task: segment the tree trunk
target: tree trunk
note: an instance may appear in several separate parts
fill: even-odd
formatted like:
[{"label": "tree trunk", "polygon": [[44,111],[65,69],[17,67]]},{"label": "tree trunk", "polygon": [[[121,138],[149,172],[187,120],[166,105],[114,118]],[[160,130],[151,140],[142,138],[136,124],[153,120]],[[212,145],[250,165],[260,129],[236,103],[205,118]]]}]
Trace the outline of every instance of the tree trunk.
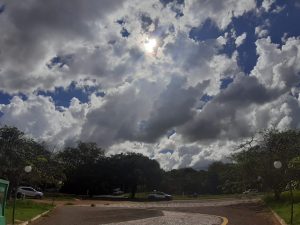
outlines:
[{"label": "tree trunk", "polygon": [[131,197],[132,199],[135,198],[136,191],[137,189],[137,185],[133,185],[131,188]]},{"label": "tree trunk", "polygon": [[281,193],[282,192],[278,190],[274,190],[274,197],[276,201],[280,200]]}]

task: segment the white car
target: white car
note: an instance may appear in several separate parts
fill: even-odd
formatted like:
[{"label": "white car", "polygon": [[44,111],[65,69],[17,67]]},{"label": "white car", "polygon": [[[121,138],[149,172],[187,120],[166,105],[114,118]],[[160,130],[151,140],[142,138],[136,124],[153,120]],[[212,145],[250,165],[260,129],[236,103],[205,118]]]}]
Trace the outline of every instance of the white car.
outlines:
[{"label": "white car", "polygon": [[148,199],[151,200],[172,200],[172,195],[167,194],[163,192],[153,191],[155,192],[153,192],[148,195]]},{"label": "white car", "polygon": [[257,194],[258,192],[258,190],[256,189],[249,189],[243,192],[244,195],[254,194]]},{"label": "white car", "polygon": [[19,188],[18,186],[17,193],[17,197],[19,198],[24,196],[24,197],[28,196],[26,197],[42,198],[44,195],[43,193],[38,191],[31,187],[20,186]]}]

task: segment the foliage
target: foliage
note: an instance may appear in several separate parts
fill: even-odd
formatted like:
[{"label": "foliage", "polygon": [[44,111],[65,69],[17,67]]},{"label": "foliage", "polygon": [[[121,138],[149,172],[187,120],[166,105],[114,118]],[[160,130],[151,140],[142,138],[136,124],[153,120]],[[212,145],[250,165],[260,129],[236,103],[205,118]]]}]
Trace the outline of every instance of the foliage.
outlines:
[{"label": "foliage", "polygon": [[[228,194],[241,193],[245,190],[253,188],[263,191],[273,190],[277,199],[286,187],[288,182],[292,180],[295,188],[299,186],[300,174],[300,132],[296,130],[281,131],[269,130],[263,133],[257,138],[253,138],[241,146],[241,151],[232,154],[232,163],[214,162],[205,170],[198,171],[191,168],[182,168],[164,172],[159,166],[158,162],[141,154],[131,153],[105,156],[105,151],[94,143],[78,142],[76,147],[66,147],[60,151],[56,152],[49,151],[44,143],[38,142],[28,137],[16,128],[4,126],[0,128],[0,177],[10,181],[10,187],[14,187],[20,184],[38,186],[42,188],[53,187],[61,188],[64,193],[84,195],[112,194],[114,189],[118,188],[125,192],[130,192],[130,196],[134,198],[137,191],[144,192],[159,190],[180,196],[184,195],[193,196],[207,194]],[[275,169],[273,163],[279,159],[282,163],[282,169]],[[27,165],[31,165],[33,169],[29,175],[25,173],[23,168]],[[64,182],[58,186],[59,181]]]},{"label": "foliage", "polygon": [[[291,207],[290,200],[290,193],[287,191],[282,193],[281,198],[279,201],[274,201],[274,197],[270,195],[266,195],[263,200],[266,204],[276,212],[279,216],[285,220],[287,224],[290,220]],[[298,190],[299,191],[294,191],[294,203],[295,201],[294,208],[294,224],[300,224],[300,191]]]},{"label": "foliage", "polygon": [[[63,178],[60,168],[54,159],[51,152],[47,150],[45,146],[41,143],[39,143],[28,137],[24,133],[13,127],[4,126],[0,128],[0,177],[6,179],[10,181],[10,187],[16,187],[17,185],[29,183],[34,186],[41,186],[54,183]],[[24,167],[30,164],[33,168],[30,174],[25,174]]]},{"label": "foliage", "polygon": [[[262,178],[262,184],[265,190],[273,190],[276,199],[279,199],[281,193],[285,188],[289,181],[296,178],[297,174],[289,165],[291,160],[300,155],[300,132],[296,130],[281,131],[273,130],[269,130],[261,134],[255,146],[243,146],[242,151],[233,155],[233,158],[236,163],[241,174],[243,184],[245,188],[256,187],[258,182],[258,177]],[[274,162],[279,160],[282,164],[282,168],[278,169],[274,168]]]}]

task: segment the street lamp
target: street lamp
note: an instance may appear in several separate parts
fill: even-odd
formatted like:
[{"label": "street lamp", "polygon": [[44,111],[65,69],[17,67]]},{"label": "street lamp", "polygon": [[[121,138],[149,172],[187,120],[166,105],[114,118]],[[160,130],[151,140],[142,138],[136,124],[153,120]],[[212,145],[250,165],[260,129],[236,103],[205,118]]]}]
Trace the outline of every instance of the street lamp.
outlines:
[{"label": "street lamp", "polygon": [[[14,194],[13,212],[12,213],[12,224],[14,225],[15,223],[15,208],[16,204],[17,192],[17,186]],[[27,173],[30,173],[32,170],[32,166],[30,165],[28,165],[24,167],[24,171]],[[17,185],[18,187],[18,183],[19,183],[18,181]]]},{"label": "street lamp", "polygon": [[25,166],[24,170],[26,173],[30,173],[32,170],[32,166],[30,165],[26,166]]},{"label": "street lamp", "polygon": [[274,166],[276,169],[280,169],[282,166],[282,165],[281,161],[274,161]]},{"label": "street lamp", "polygon": [[[290,216],[291,214],[290,221],[291,225],[293,225],[293,212],[294,200],[292,188],[292,181],[290,178],[289,185],[291,200],[291,211]],[[274,166],[276,169],[280,169],[282,168],[282,164],[281,161],[274,161]]]}]

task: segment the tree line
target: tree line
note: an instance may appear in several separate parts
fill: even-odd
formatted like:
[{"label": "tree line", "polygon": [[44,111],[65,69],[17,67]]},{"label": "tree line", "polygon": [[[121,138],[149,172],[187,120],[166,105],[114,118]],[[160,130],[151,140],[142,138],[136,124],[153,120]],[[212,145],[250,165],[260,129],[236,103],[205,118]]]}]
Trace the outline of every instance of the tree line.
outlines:
[{"label": "tree line", "polygon": [[[27,136],[15,127],[2,126],[0,130],[0,178],[9,180],[11,188],[21,185],[28,185],[38,187],[43,190],[56,188],[65,193],[85,195],[111,194],[114,189],[118,188],[134,197],[137,192],[148,192],[154,190],[160,190],[168,193],[189,195],[200,194],[224,194],[241,193],[250,188],[262,191],[273,191],[276,198],[279,198],[281,193],[292,180],[296,189],[300,176],[299,164],[300,146],[300,132],[296,130],[279,131],[275,130],[268,130],[247,141],[240,146],[239,150],[230,156],[229,164],[218,161],[214,162],[205,170],[196,170],[192,168],[184,168],[164,171],[156,160],[151,159],[141,154],[133,153],[124,153],[107,156],[105,150],[93,143],[78,142],[76,147],[66,147],[59,151],[51,151],[44,142],[39,142]],[[282,168],[278,169],[274,168],[274,162],[279,160],[282,164]],[[26,173],[23,168],[28,165],[32,166],[32,172]]]}]

